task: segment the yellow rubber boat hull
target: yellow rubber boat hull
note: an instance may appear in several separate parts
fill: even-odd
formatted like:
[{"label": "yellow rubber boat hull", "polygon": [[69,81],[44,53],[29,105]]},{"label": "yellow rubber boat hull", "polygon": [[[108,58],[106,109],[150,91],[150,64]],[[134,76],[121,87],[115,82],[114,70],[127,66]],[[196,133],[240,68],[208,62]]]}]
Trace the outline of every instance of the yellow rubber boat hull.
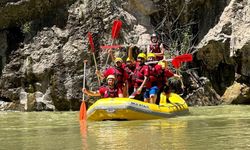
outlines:
[{"label": "yellow rubber boat hull", "polygon": [[188,113],[188,107],[185,101],[179,96],[173,97],[174,96],[178,94],[172,94],[172,99],[175,98],[175,103],[166,103],[163,105],[159,105],[147,103],[138,100],[126,98],[106,98],[100,99],[97,101],[88,109],[87,114],[87,120],[97,121],[110,120],[145,120],[156,119],[167,118],[172,117],[178,115],[183,115]]}]

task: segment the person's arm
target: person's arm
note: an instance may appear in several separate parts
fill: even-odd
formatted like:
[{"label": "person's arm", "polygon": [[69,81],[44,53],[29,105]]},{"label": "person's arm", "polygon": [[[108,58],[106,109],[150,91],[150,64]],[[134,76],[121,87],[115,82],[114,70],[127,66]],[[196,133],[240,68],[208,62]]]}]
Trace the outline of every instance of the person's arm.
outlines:
[{"label": "person's arm", "polygon": [[98,92],[100,91],[93,91],[87,90],[85,87],[84,89],[83,87],[82,92],[90,96],[100,96],[102,95]]},{"label": "person's arm", "polygon": [[112,50],[113,49],[109,49],[108,51],[110,55],[113,62],[115,61],[115,57]]},{"label": "person's arm", "polygon": [[[122,89],[119,88],[118,91],[118,96],[119,98],[123,98],[124,96],[123,97],[123,93]],[[125,88],[125,87],[124,86],[124,88]]]},{"label": "person's arm", "polygon": [[96,75],[102,80],[106,77],[102,74],[101,74],[99,70],[96,70]]},{"label": "person's arm", "polygon": [[148,78],[147,76],[144,76],[144,79],[140,87],[137,89],[137,93],[140,94],[142,90],[142,89],[146,83]]},{"label": "person's arm", "polygon": [[130,46],[128,52],[128,57],[133,63],[134,59],[132,54],[132,50],[134,46]]}]

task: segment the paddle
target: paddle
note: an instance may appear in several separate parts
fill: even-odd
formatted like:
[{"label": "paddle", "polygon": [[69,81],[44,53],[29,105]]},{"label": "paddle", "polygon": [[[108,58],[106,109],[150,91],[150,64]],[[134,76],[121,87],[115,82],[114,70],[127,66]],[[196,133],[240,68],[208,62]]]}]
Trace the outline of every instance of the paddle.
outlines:
[{"label": "paddle", "polygon": [[131,99],[135,98],[135,97],[137,94],[137,90],[135,91],[127,98]]},{"label": "paddle", "polygon": [[[112,46],[114,44],[114,40],[118,37],[120,30],[122,26],[122,22],[119,20],[115,20],[112,27],[112,33],[111,31],[112,37],[111,35],[112,39]],[[107,66],[110,54],[109,53],[106,61],[105,67],[106,69],[106,65]]]},{"label": "paddle", "polygon": [[[91,52],[94,60],[96,70],[98,70],[97,65],[96,59],[95,56],[95,49],[93,40],[92,35],[89,31],[88,33],[89,43],[91,48]],[[100,87],[101,82],[100,84],[100,80],[99,76],[97,76],[98,80],[98,84]]]},{"label": "paddle", "polygon": [[[179,69],[181,65],[182,62],[189,62],[193,60],[193,58],[191,54],[184,54],[182,55],[177,56],[172,60],[172,64],[176,70],[177,75],[180,75],[180,69]],[[184,85],[182,79],[180,79],[181,83],[182,89],[184,89]]]},{"label": "paddle", "polygon": [[189,62],[193,60],[192,54],[185,54],[177,56],[172,60],[173,67],[174,65],[174,68],[178,69],[180,66],[182,62]]},{"label": "paddle", "polygon": [[[102,49],[110,49],[115,48],[113,49],[117,48],[126,47],[132,46],[128,44],[126,45],[104,45],[99,47]],[[150,43],[148,44],[135,44],[135,46],[145,46],[150,45]],[[154,44],[153,43],[153,45],[154,45]]]},{"label": "paddle", "polygon": [[[82,99],[83,97],[82,102],[80,108],[79,120],[82,121],[82,120],[86,120],[87,115],[86,112],[85,96],[85,93],[83,93]],[[85,88],[85,84],[86,72],[86,66],[87,60],[84,60],[84,69],[83,84],[83,88]]]}]

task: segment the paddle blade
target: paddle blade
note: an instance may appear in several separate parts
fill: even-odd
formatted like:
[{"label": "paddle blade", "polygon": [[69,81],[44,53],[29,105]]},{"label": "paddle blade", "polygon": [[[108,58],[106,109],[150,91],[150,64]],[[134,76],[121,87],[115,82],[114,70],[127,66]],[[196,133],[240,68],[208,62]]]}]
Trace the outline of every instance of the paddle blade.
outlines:
[{"label": "paddle blade", "polygon": [[122,22],[119,20],[115,20],[112,27],[112,39],[114,39],[118,37],[120,30],[122,26]]},{"label": "paddle blade", "polygon": [[91,49],[91,50],[94,54],[95,51],[93,39],[92,35],[89,31],[88,34],[89,42]]},{"label": "paddle blade", "polygon": [[184,54],[182,55],[177,56],[172,60],[172,64],[175,68],[179,68],[182,62],[189,62],[193,60],[193,58],[191,54]]},{"label": "paddle blade", "polygon": [[182,54],[184,55],[180,55],[174,58],[175,59],[180,62],[188,62],[193,60],[193,58],[191,54]]},{"label": "paddle blade", "polygon": [[180,66],[180,62],[175,59],[172,60],[172,66],[173,64],[174,68],[179,68]]},{"label": "paddle blade", "polygon": [[83,100],[80,107],[80,113],[79,111],[80,115],[79,113],[79,119],[80,121],[88,119],[87,118],[86,105],[84,100]]}]

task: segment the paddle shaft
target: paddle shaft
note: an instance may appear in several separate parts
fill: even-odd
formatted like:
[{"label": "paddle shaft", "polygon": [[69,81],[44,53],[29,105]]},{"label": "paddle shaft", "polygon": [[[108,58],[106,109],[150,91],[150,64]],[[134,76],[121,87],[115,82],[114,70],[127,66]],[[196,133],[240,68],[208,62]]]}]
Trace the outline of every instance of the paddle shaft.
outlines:
[{"label": "paddle shaft", "polygon": [[[110,49],[114,48],[115,50],[115,48],[128,47],[132,45],[124,44],[126,45],[104,45],[99,47],[102,49]],[[150,43],[148,44],[135,44],[135,46],[146,46],[150,45]],[[151,43],[151,45],[152,45],[152,44]]]},{"label": "paddle shaft", "polygon": [[[95,54],[92,52],[93,57],[95,65],[96,70],[98,70],[97,65]],[[101,84],[99,76],[97,76],[98,80],[98,84],[100,87]]]},{"label": "paddle shaft", "polygon": [[[107,65],[109,60],[110,54],[108,53],[107,59],[105,65],[105,69]],[[111,45],[115,44],[114,43],[114,39],[112,39],[112,44]]]},{"label": "paddle shaft", "polygon": [[[85,59],[84,62],[84,69],[83,82],[83,88],[85,88],[86,80],[85,82],[86,78],[86,65],[87,61]],[[83,101],[85,101],[85,93],[83,92],[82,98],[83,96]]]}]

